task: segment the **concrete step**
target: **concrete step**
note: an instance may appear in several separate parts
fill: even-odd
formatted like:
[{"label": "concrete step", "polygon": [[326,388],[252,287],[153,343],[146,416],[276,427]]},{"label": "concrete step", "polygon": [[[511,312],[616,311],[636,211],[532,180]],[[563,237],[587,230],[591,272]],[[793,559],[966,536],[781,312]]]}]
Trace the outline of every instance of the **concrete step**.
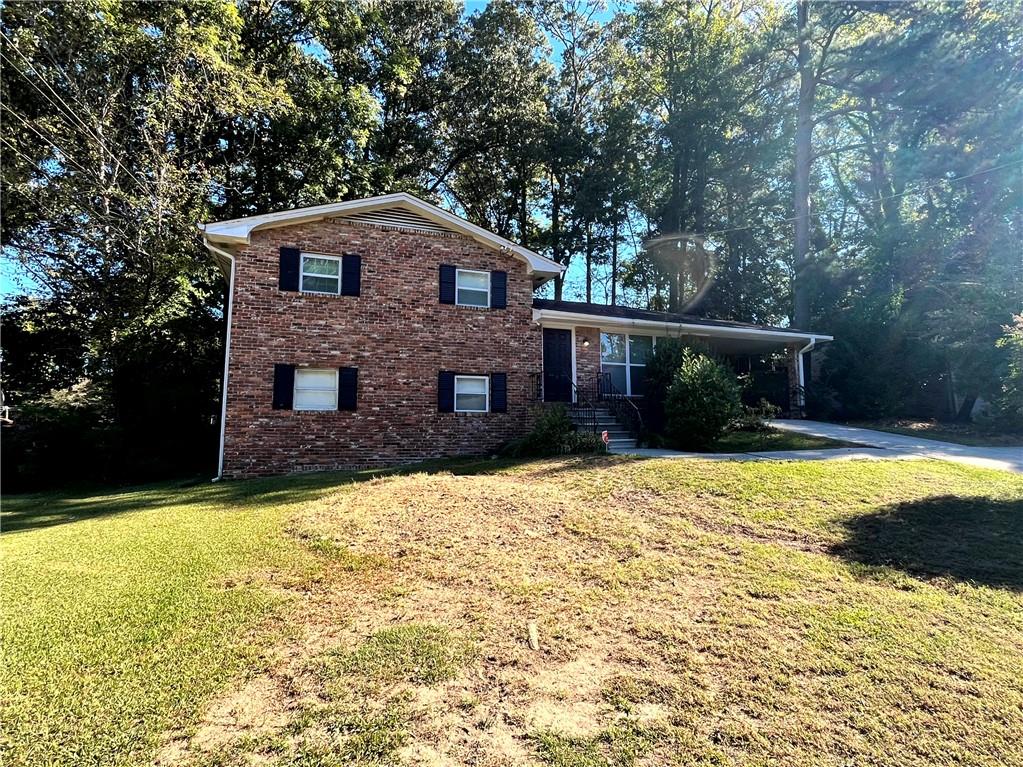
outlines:
[{"label": "concrete step", "polygon": [[578,426],[588,426],[595,423],[598,425],[606,427],[611,426],[618,426],[619,422],[615,419],[611,418],[600,418],[594,419],[582,418],[580,419],[573,419],[573,423]]},{"label": "concrete step", "polygon": [[612,451],[630,450],[636,448],[636,439],[611,439],[608,444],[608,449]]}]

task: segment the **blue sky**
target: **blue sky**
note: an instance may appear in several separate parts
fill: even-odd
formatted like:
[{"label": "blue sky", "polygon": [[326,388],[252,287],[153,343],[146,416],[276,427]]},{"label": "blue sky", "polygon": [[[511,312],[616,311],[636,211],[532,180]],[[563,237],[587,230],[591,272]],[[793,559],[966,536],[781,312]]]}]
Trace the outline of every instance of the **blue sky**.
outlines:
[{"label": "blue sky", "polygon": [[[18,261],[11,255],[6,252],[0,260],[0,300],[15,295],[38,292],[39,285],[27,274]],[[608,22],[613,16],[617,9],[629,5],[625,3],[617,3],[611,2],[606,9],[596,15],[596,19],[602,23]],[[488,3],[484,0],[471,0],[465,2],[464,15],[468,16],[485,8]],[[569,270],[569,292],[581,291],[582,274],[576,274],[577,268]],[[552,48],[553,55],[556,60],[560,58],[562,46],[555,40],[548,38]],[[602,290],[597,288],[594,298],[600,302]]]},{"label": "blue sky", "polygon": [[10,296],[35,292],[36,284],[24,271],[19,263],[15,259],[4,256],[0,261],[0,299],[5,299]]}]

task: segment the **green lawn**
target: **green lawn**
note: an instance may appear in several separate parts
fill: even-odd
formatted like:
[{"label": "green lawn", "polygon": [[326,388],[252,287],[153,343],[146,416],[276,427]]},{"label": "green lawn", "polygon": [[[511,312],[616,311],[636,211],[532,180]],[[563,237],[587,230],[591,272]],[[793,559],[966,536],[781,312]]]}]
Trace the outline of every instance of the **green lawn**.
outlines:
[{"label": "green lawn", "polygon": [[[462,461],[384,477],[329,475],[187,487],[165,485],[88,497],[42,495],[4,498],[1,700],[5,765],[274,765],[280,767],[407,763],[544,764],[560,766],[846,764],[850,765],[1023,764],[1023,477],[935,461],[763,463],[637,460],[610,456],[521,463]],[[539,651],[526,643],[530,621],[538,627]]]},{"label": "green lawn", "polygon": [[733,453],[747,452],[831,449],[857,446],[856,444],[827,438],[776,429],[768,429],[764,431],[733,431],[727,433],[719,439],[705,452]]}]

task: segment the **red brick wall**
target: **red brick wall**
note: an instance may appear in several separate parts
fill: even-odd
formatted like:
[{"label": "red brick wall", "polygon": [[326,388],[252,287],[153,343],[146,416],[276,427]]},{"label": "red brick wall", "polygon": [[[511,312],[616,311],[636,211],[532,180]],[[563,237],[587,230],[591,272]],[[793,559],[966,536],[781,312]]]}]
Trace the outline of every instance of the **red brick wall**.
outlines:
[{"label": "red brick wall", "polygon": [[[576,369],[577,383],[583,390],[588,391],[594,384],[595,379],[600,370],[600,333],[599,328],[578,326],[575,329],[575,339]],[[584,346],[584,340],[589,340],[589,346]]]},{"label": "red brick wall", "polygon": [[[251,245],[237,255],[223,473],[230,477],[395,464],[448,455],[485,453],[528,429],[530,418],[530,374],[541,370],[540,330],[531,321],[532,284],[523,261],[458,235],[428,234],[324,221],[253,232]],[[358,367],[357,411],[284,411],[271,409],[274,363],[327,368]],[[310,295],[278,290],[279,248],[283,245],[326,254],[359,253],[363,259],[360,297]],[[437,378],[440,369],[475,374],[508,373],[508,412],[479,414],[438,413]],[[443,263],[474,269],[508,271],[507,310],[481,310],[438,303],[438,267]]]}]

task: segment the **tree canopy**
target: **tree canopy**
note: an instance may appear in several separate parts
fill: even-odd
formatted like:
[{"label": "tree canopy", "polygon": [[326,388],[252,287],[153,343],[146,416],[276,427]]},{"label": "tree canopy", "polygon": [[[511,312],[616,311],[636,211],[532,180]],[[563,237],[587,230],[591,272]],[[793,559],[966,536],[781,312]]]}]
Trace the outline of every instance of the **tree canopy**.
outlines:
[{"label": "tree canopy", "polygon": [[[945,414],[1003,396],[1012,343],[998,342],[1021,308],[1023,199],[1023,14],[1020,2],[778,2],[770,0],[672,0],[611,7],[582,0],[497,0],[471,12],[452,0],[374,3],[310,0],[214,0],[13,2],[0,9],[3,256],[26,276],[27,295],[9,296],[4,310],[3,385],[9,397],[31,402],[84,386],[129,450],[141,450],[151,430],[166,427],[183,441],[207,438],[216,413],[224,284],[195,237],[196,222],[406,190],[568,265],[567,277],[543,289],[558,297],[688,311],[729,319],[808,326],[835,334],[821,386],[846,415]],[[676,250],[643,248],[651,238],[680,233],[698,236],[710,250],[711,287],[693,304],[699,281]],[[126,381],[142,380],[149,388],[140,396]]]}]

